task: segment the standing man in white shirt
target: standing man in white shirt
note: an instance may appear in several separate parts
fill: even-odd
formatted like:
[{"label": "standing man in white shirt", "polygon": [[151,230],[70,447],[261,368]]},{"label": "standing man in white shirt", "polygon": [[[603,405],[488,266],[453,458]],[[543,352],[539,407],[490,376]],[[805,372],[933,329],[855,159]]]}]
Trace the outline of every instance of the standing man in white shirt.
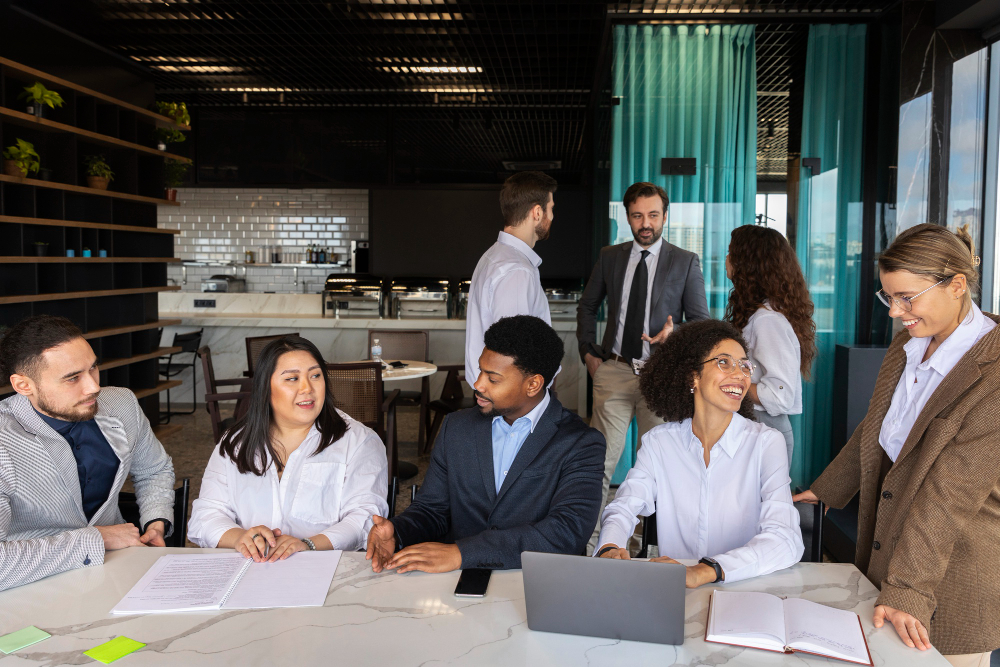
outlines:
[{"label": "standing man in white shirt", "polygon": [[[607,442],[602,507],[607,502],[610,482],[623,451],[627,432],[634,415],[637,419],[640,440],[647,431],[662,422],[646,405],[640,393],[638,371],[670,333],[675,323],[709,318],[704,280],[697,255],[663,241],[662,232],[668,218],[669,198],[663,188],[647,181],[632,184],[626,191],[623,200],[634,240],[603,248],[579,303],[577,336],[581,356],[593,380],[593,409],[591,426],[602,432]],[[601,344],[597,342],[597,313],[606,296],[608,301],[607,325]],[[597,546],[598,524],[589,544],[591,550]]]},{"label": "standing man in white shirt", "polygon": [[465,360],[465,380],[473,386],[479,375],[478,361],[484,349],[484,333],[494,323],[505,316],[532,315],[551,325],[549,306],[540,281],[538,268],[543,260],[533,251],[535,242],[548,238],[554,214],[553,194],[557,188],[556,180],[542,172],[530,171],[513,174],[506,180],[500,194],[500,206],[505,223],[496,243],[480,258],[472,278],[467,309]]}]

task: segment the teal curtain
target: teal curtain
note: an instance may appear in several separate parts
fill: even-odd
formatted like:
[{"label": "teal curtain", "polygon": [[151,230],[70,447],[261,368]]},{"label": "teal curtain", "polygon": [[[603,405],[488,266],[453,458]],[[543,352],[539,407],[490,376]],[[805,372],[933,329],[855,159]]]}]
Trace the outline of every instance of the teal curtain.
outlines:
[{"label": "teal curtain", "polygon": [[831,459],[831,409],[835,345],[855,343],[862,237],[862,143],[866,40],[866,25],[811,25],[807,48],[801,151],[802,158],[820,158],[820,169],[814,176],[809,169],[800,169],[800,179],[796,249],[815,307],[818,355],[813,364],[811,381],[804,384],[803,414],[792,419],[796,445],[791,471],[793,485],[807,486],[820,474]]},{"label": "teal curtain", "polygon": [[[637,181],[651,181],[664,187],[672,201],[665,235],[666,240],[699,254],[706,281],[710,310],[716,317],[723,314],[729,289],[723,264],[732,228],[754,220],[756,187],[756,78],[755,33],[753,25],[629,25],[614,28],[613,93],[621,102],[612,108],[613,134],[611,180],[612,197],[619,200],[628,186]],[[661,162],[663,158],[697,158],[697,173],[692,176],[661,176]],[[612,205],[612,213],[619,227],[610,231],[617,240],[631,239],[621,206],[616,213]]]},{"label": "teal curtain", "polygon": [[[755,213],[757,134],[755,32],[754,25],[631,25],[615,27],[612,88],[620,103],[612,107],[611,206],[611,237],[618,243],[632,238],[620,200],[628,186],[637,181],[651,181],[664,187],[672,201],[664,240],[698,254],[706,282],[710,311],[719,318],[724,312],[729,289],[724,264],[732,228],[752,221]],[[698,171],[692,176],[661,176],[661,162],[663,158],[696,158]],[[634,419],[612,483],[619,483],[634,463],[637,429]]]}]

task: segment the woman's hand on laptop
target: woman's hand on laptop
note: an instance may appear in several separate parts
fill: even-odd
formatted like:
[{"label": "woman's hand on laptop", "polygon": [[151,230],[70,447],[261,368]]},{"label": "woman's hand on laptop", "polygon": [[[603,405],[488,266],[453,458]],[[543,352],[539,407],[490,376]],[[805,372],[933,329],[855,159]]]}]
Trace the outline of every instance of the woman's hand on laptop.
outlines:
[{"label": "woman's hand on laptop", "polygon": [[[693,566],[686,566],[686,588],[696,588],[702,585],[715,582],[716,578],[716,573],[713,567],[700,563]],[[660,557],[649,559],[653,562],[680,564],[675,560],[666,556],[660,556]]]},{"label": "woman's hand on laptop", "polygon": [[611,542],[600,547],[598,550],[599,557],[604,558],[630,560],[630,555],[627,549],[619,547]]}]

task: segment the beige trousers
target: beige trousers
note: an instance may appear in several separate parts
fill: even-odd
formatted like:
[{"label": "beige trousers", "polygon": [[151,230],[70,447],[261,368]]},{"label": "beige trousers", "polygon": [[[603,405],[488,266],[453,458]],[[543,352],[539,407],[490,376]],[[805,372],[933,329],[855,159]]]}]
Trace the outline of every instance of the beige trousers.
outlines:
[{"label": "beige trousers", "polygon": [[[604,471],[601,513],[608,500],[610,482],[624,449],[626,435],[632,418],[636,416],[640,440],[648,430],[664,422],[648,409],[639,391],[639,379],[628,364],[608,359],[599,366],[593,377],[593,413],[590,425],[600,431],[606,438],[607,448]],[[596,547],[600,529],[600,514],[598,523],[588,545],[588,553],[592,553]]]},{"label": "beige trousers", "polygon": [[990,667],[991,652],[968,654],[952,655],[946,655],[942,656],[954,667]]}]

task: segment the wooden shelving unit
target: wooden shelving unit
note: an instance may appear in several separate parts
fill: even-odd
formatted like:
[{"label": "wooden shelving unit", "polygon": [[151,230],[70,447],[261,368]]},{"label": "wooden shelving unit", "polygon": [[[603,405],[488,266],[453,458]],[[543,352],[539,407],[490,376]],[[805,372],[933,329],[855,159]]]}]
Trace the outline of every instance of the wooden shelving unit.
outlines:
[{"label": "wooden shelving unit", "polygon": [[[8,326],[32,314],[63,315],[78,324],[100,358],[101,385],[126,386],[134,391],[152,425],[159,424],[159,393],[182,383],[161,380],[158,371],[159,357],[178,349],[160,347],[160,330],[180,320],[159,318],[157,293],[181,289],[167,282],[167,265],[180,261],[173,256],[173,239],[178,230],[157,229],[157,207],[179,205],[164,198],[163,167],[165,158],[190,163],[188,158],[155,149],[154,128],[191,129],[152,111],[24,65],[0,57],[0,147],[12,146],[19,137],[35,145],[43,167],[52,171],[46,178],[0,175],[0,326]],[[26,112],[18,94],[37,80],[61,94],[66,103],[40,119]],[[91,154],[103,154],[116,175],[108,190],[88,188],[82,160]],[[37,256],[38,243],[47,243],[46,256]],[[84,247],[90,249],[94,257],[82,257]],[[0,395],[12,390],[0,387]]]}]

